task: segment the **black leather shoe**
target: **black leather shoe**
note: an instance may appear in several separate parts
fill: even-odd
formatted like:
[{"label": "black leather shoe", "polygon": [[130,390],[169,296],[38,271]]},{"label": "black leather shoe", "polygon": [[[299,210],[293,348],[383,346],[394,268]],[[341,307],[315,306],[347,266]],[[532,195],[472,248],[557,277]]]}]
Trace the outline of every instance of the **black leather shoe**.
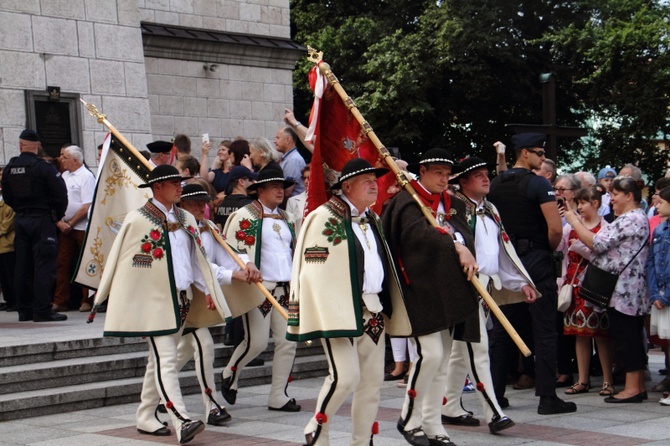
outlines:
[{"label": "black leather shoe", "polygon": [[540,402],[538,408],[538,414],[546,415],[551,414],[570,413],[576,411],[576,404],[572,402],[567,402],[561,399],[556,396],[545,396],[540,398]]},{"label": "black leather shoe", "polygon": [[496,434],[515,425],[515,423],[509,418],[507,416],[501,417],[497,414],[492,421],[488,423],[489,429],[491,434]]},{"label": "black leather shoe", "polygon": [[297,404],[295,399],[293,398],[292,398],[283,406],[281,408],[277,408],[269,407],[269,410],[279,411],[290,412],[298,412],[301,410],[301,406]]},{"label": "black leather shoe", "polygon": [[509,402],[508,398],[504,397],[499,397],[501,398],[497,398],[498,403],[501,408],[504,409],[509,407]]},{"label": "black leather shoe", "polygon": [[470,414],[467,414],[456,417],[450,417],[442,414],[441,418],[442,424],[458,425],[463,426],[479,426],[480,424],[479,419],[475,418]]},{"label": "black leather shoe", "polygon": [[237,390],[231,388],[233,380],[232,376],[223,379],[221,386],[221,392],[223,397],[229,404],[234,405],[236,401]]},{"label": "black leather shoe", "polygon": [[385,374],[384,381],[395,381],[403,379],[405,375],[406,374],[402,373],[398,375],[394,375],[391,373]]},{"label": "black leather shoe", "polygon": [[404,429],[404,425],[400,420],[397,424],[397,429],[403,436],[408,443],[415,446],[431,446],[430,440],[428,438],[425,433],[420,427],[407,431]]},{"label": "black leather shoe", "polygon": [[180,431],[181,436],[180,440],[180,444],[184,444],[189,442],[198,434],[202,432],[205,428],[204,422],[197,420],[199,421],[188,421],[182,424]]},{"label": "black leather shoe", "polygon": [[627,398],[617,398],[614,396],[610,396],[604,399],[604,402],[609,403],[642,403],[644,399],[643,397],[643,393],[641,393],[634,396]]},{"label": "black leather shoe", "polygon": [[18,320],[21,321],[32,321],[33,319],[33,315],[31,314],[19,313]]},{"label": "black leather shoe", "polygon": [[159,404],[156,409],[157,412],[160,413],[166,414],[167,412],[167,410],[164,404]]},{"label": "black leather shoe", "polygon": [[225,333],[224,336],[223,344],[226,346],[233,346],[234,344],[233,338],[231,333]]},{"label": "black leather shoe", "polygon": [[232,419],[232,417],[225,408],[217,409],[219,408],[215,408],[211,410],[207,420],[207,424],[217,426],[221,426]]},{"label": "black leather shoe", "polygon": [[141,434],[157,436],[170,436],[172,433],[170,429],[166,427],[162,427],[152,432],[143,430],[138,428],[137,431]]},{"label": "black leather shoe", "polygon": [[54,312],[49,315],[45,316],[43,316],[33,315],[33,321],[36,322],[49,322],[64,321],[68,319],[67,315],[62,314]]},{"label": "black leather shoe", "polygon": [[429,437],[429,442],[430,446],[457,446],[452,442],[451,442],[449,437],[442,435],[438,435],[434,437]]}]

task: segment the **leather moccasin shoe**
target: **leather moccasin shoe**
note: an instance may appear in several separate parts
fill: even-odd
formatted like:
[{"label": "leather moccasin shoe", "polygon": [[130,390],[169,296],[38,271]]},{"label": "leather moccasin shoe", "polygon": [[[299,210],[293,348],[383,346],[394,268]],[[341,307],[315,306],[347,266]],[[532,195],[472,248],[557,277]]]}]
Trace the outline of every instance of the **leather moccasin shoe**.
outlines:
[{"label": "leather moccasin shoe", "polygon": [[283,406],[281,408],[277,408],[269,407],[269,410],[279,411],[290,412],[298,412],[301,410],[301,406],[297,404],[295,399],[293,398],[292,398]]},{"label": "leather moccasin shoe", "polygon": [[217,409],[219,408],[215,408],[210,411],[207,421],[207,424],[217,426],[221,426],[232,419],[232,417],[225,408]]},{"label": "leather moccasin shoe", "polygon": [[499,397],[501,398],[497,398],[498,403],[501,408],[504,409],[509,407],[509,402],[508,398],[504,397]]},{"label": "leather moccasin shoe", "polygon": [[400,420],[397,425],[397,429],[403,436],[408,443],[414,446],[431,446],[431,443],[425,433],[420,427],[407,431],[404,429],[404,425]]},{"label": "leather moccasin shoe", "polygon": [[479,419],[475,418],[470,414],[465,414],[457,417],[452,417],[444,415],[441,416],[442,425],[443,424],[457,425],[464,426],[479,426],[480,424]]},{"label": "leather moccasin shoe", "polygon": [[527,375],[523,374],[516,383],[512,385],[512,388],[516,390],[520,390],[531,389],[535,387],[535,379]]},{"label": "leather moccasin shoe", "polygon": [[429,442],[430,446],[456,446],[455,443],[451,442],[449,437],[448,437],[444,435],[438,435],[433,437],[429,437]]},{"label": "leather moccasin shoe", "polygon": [[510,419],[506,416],[501,417],[497,416],[488,424],[490,433],[495,435],[504,430],[510,428],[516,424]]},{"label": "leather moccasin shoe", "polygon": [[236,401],[237,390],[231,388],[233,380],[232,376],[223,379],[221,386],[221,392],[223,397],[229,404],[234,405]]},{"label": "leather moccasin shoe", "polygon": [[180,444],[184,444],[190,442],[196,435],[200,433],[205,429],[205,425],[202,421],[198,420],[199,421],[188,421],[182,424],[180,431]]},{"label": "leather moccasin shoe", "polygon": [[170,429],[166,427],[162,427],[154,431],[146,431],[138,428],[137,431],[141,434],[157,436],[170,436],[172,433]]},{"label": "leather moccasin shoe", "polygon": [[561,399],[556,396],[545,396],[540,398],[540,402],[538,408],[538,414],[547,415],[551,414],[570,413],[576,411],[576,404],[572,402],[567,402]]}]

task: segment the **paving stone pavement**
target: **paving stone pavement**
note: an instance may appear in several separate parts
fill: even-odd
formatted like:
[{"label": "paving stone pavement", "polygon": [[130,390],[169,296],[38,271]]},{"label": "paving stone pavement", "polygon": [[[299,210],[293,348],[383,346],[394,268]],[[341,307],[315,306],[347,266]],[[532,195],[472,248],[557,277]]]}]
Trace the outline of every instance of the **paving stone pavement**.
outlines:
[{"label": "paving stone pavement", "polygon": [[[521,445],[540,446],[583,445],[603,446],[670,445],[670,408],[658,405],[659,393],[649,393],[650,399],[642,404],[613,405],[604,403],[598,394],[601,378],[592,378],[593,389],[588,393],[572,396],[561,396],[577,403],[578,412],[570,414],[547,416],[537,414],[537,399],[532,390],[507,390],[511,405],[505,412],[517,425],[498,436],[492,436],[481,416],[481,407],[474,394],[464,394],[464,405],[482,420],[482,426],[475,428],[448,426],[447,431],[457,445],[482,446],[486,445],[507,446]],[[63,446],[100,446],[107,445],[130,446],[177,445],[176,437],[151,437],[137,433],[135,426],[135,412],[137,403],[9,421],[0,422],[0,445]],[[313,378],[304,380],[294,380],[289,386],[289,394],[301,403],[304,411],[290,414],[267,410],[268,385],[240,388],[236,405],[227,407],[234,418],[224,427],[209,426],[189,444],[194,446],[207,445],[300,445],[304,443],[303,428],[313,413],[315,401],[324,378]],[[78,339],[102,331],[102,319],[91,326],[83,324],[84,316],[71,313],[71,320],[60,324],[15,323],[12,317],[0,314],[0,345],[13,345],[52,340]],[[407,445],[395,429],[405,391],[393,382],[384,383],[378,418],[380,430],[374,441],[377,446]],[[332,421],[330,445],[344,446],[349,444],[350,427],[349,400]],[[650,366],[652,381],[647,383],[649,389],[663,378],[657,372],[663,365],[663,356],[659,349],[651,349]],[[193,416],[201,416],[202,400],[197,394],[184,397]]]}]

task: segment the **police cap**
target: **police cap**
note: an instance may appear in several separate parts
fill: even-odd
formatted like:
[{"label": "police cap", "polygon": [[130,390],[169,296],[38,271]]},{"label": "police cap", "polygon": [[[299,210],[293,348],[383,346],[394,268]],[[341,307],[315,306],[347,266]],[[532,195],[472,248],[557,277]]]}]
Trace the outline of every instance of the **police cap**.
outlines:
[{"label": "police cap", "polygon": [[546,141],[546,135],[539,133],[523,133],[512,136],[512,142],[516,151],[524,148],[532,148],[537,147],[544,148]]},{"label": "police cap", "polygon": [[19,139],[25,140],[27,141],[38,142],[39,138],[38,133],[31,129],[26,129],[24,130],[23,130],[19,137]]}]

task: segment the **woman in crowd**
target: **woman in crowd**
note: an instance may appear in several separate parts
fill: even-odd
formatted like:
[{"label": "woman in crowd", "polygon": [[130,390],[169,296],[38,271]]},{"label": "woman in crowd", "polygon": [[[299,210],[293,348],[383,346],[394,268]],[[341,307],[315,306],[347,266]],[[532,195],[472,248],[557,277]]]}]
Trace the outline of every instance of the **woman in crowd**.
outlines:
[{"label": "woman in crowd", "polygon": [[224,140],[220,144],[217,154],[217,158],[211,169],[208,169],[208,153],[212,146],[210,142],[203,142],[202,147],[202,152],[200,170],[200,176],[213,186],[218,193],[225,191],[229,180],[229,173],[232,166],[229,149],[232,143],[228,140]]},{"label": "woman in crowd", "polygon": [[252,138],[249,144],[251,161],[257,173],[267,167],[276,169],[277,170],[281,168],[277,160],[279,159],[279,152],[276,151],[268,139],[262,137]]},{"label": "woman in crowd", "polygon": [[571,225],[580,241],[592,250],[591,263],[604,270],[619,275],[617,283],[607,309],[610,325],[610,332],[614,345],[617,363],[622,362],[626,375],[624,390],[605,398],[606,403],[641,403],[646,396],[644,384],[644,372],[646,361],[646,355],[643,338],[644,316],[649,313],[650,305],[646,287],[646,263],[648,252],[649,226],[645,211],[639,207],[642,198],[641,193],[644,183],[629,177],[618,177],[613,181],[611,193],[611,202],[614,212],[618,217],[612,224],[603,227],[596,235],[588,228],[576,211],[565,212],[566,222]]},{"label": "woman in crowd", "polygon": [[[566,394],[576,394],[588,392],[590,387],[589,375],[592,352],[592,339],[595,338],[603,374],[603,382],[600,395],[605,396],[614,395],[612,369],[613,362],[611,344],[608,335],[609,320],[606,310],[602,308],[596,308],[579,296],[580,285],[582,277],[591,257],[591,250],[583,243],[579,239],[576,232],[571,226],[566,224],[563,231],[564,235],[562,245],[567,267],[564,269],[563,284],[574,284],[572,304],[564,313],[564,335],[576,335],[575,342],[576,357],[578,369],[578,381],[565,391]],[[581,223],[591,232],[595,234],[608,224],[598,213],[601,203],[601,195],[596,187],[588,187],[577,191],[575,195]]]},{"label": "woman in crowd", "polygon": [[253,167],[250,156],[250,149],[249,142],[244,139],[237,139],[232,142],[229,148],[230,160],[231,165],[234,166],[242,165],[253,171]]}]

